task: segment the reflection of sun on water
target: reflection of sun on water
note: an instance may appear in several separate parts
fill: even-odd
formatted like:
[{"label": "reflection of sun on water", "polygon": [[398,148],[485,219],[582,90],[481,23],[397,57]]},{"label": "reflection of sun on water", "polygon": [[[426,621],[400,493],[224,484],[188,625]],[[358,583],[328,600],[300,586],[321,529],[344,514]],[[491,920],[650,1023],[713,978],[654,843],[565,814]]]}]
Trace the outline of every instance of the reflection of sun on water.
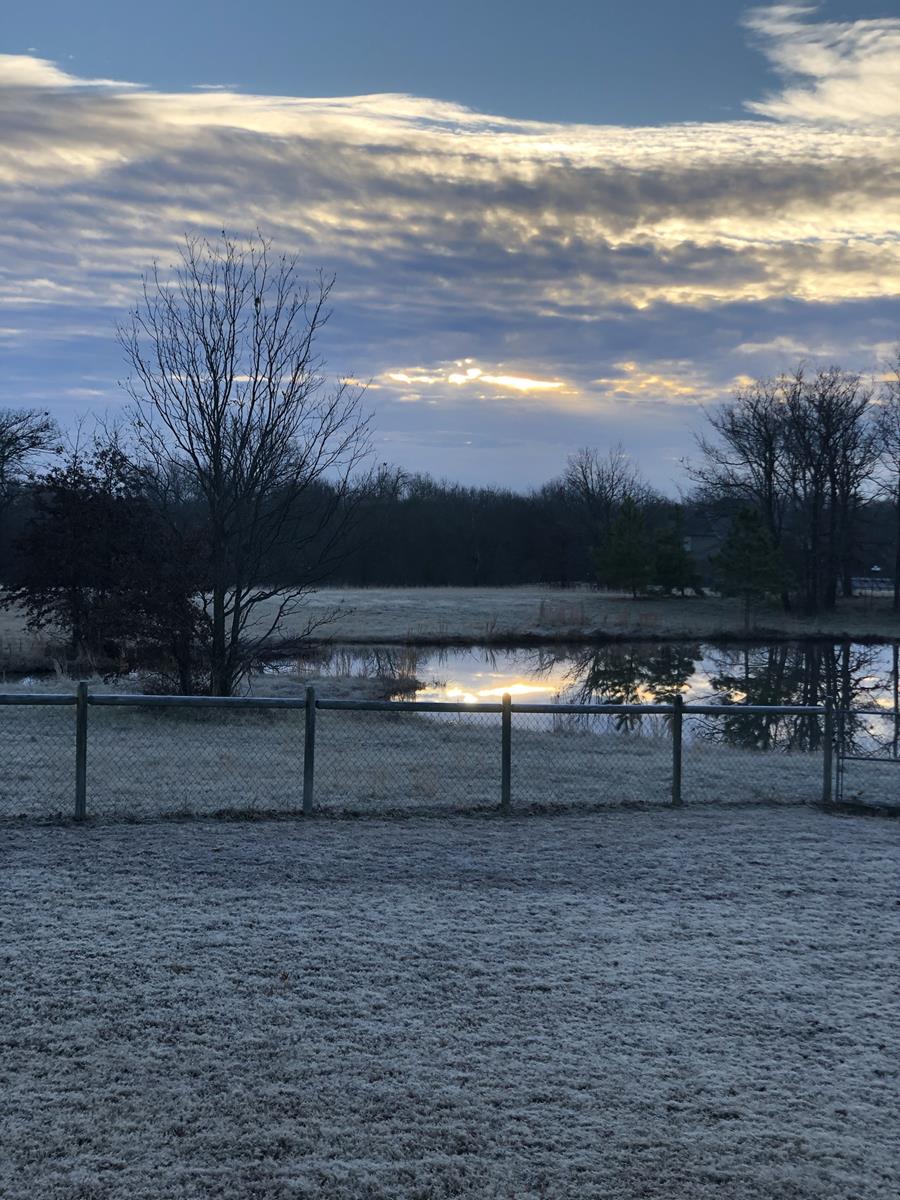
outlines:
[{"label": "reflection of sun on water", "polygon": [[444,699],[450,701],[469,704],[495,701],[507,693],[514,697],[532,695],[555,696],[561,688],[559,684],[518,681],[503,685],[472,689],[465,687],[455,682],[449,682],[421,690],[417,694],[420,699]]}]

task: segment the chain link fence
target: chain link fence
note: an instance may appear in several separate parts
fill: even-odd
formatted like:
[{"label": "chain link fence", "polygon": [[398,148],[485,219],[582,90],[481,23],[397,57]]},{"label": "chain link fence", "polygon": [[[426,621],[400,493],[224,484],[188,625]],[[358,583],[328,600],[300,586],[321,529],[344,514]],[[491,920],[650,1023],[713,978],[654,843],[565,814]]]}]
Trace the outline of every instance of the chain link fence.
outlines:
[{"label": "chain link fence", "polygon": [[75,729],[73,696],[64,697],[61,704],[56,698],[40,697],[41,703],[33,703],[31,697],[17,696],[0,701],[0,816],[51,819],[73,815]]},{"label": "chain link fence", "polygon": [[837,763],[836,794],[839,801],[852,804],[864,803],[877,808],[896,807],[900,799],[900,712],[880,709],[857,709],[851,712],[840,711],[837,718],[838,759]]},{"label": "chain link fence", "polygon": [[823,799],[825,784],[822,772],[833,770],[830,745],[825,761],[826,713],[792,713],[775,710],[769,713],[742,713],[733,711],[741,706],[730,706],[728,712],[721,709],[713,715],[684,712],[682,762],[682,799],[687,804],[742,802],[779,803],[817,803]]},{"label": "chain link fence", "polygon": [[517,806],[579,806],[605,804],[634,805],[671,802],[673,752],[663,716],[655,712],[605,713],[575,710],[518,712],[512,709],[512,796]]},{"label": "chain link fence", "polygon": [[[580,705],[478,704],[331,700],[317,697],[255,698],[165,697],[91,693],[81,684],[76,696],[0,695],[0,816],[8,818],[60,818],[144,819],[164,816],[320,812],[347,816],[626,805],[772,802],[807,803],[831,800],[833,731],[831,709],[682,705]],[[767,722],[766,750],[752,749],[762,719]]]},{"label": "chain link fence", "polygon": [[125,706],[90,706],[86,779],[86,804],[89,815],[106,818],[194,815],[212,815],[229,812],[294,812],[303,806],[304,708],[148,707],[137,704]]},{"label": "chain link fence", "polygon": [[316,809],[349,814],[480,810],[497,806],[501,785],[500,712],[466,711],[445,712],[383,709],[376,711],[324,707],[317,713],[314,795]]}]

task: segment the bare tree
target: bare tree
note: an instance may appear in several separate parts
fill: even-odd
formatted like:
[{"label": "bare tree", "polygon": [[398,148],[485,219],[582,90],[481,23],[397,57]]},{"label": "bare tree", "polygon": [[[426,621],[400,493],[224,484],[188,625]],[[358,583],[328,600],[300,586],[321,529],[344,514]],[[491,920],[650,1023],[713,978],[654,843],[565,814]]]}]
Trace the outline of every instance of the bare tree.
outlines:
[{"label": "bare tree", "polygon": [[[737,392],[733,402],[707,415],[714,434],[697,438],[703,461],[688,467],[693,477],[709,495],[751,505],[758,513],[773,542],[798,577],[804,608],[811,613],[834,605],[839,579],[846,595],[851,593],[854,538],[868,480],[878,455],[869,417],[872,394],[858,376],[833,366],[808,377],[802,367],[774,380],[761,380]],[[782,597],[786,607],[791,603],[786,590]]]},{"label": "bare tree", "polygon": [[894,508],[895,531],[894,536],[893,611],[900,612],[900,351],[892,364],[892,375],[888,378],[876,418],[877,440],[881,462],[886,474],[881,490],[890,498]]},{"label": "bare tree", "polygon": [[776,545],[780,544],[790,495],[789,465],[784,454],[787,404],[796,387],[795,382],[784,377],[776,380],[760,380],[737,391],[732,402],[706,414],[713,436],[697,435],[697,443],[703,460],[688,465],[689,473],[705,492],[714,496],[723,496],[757,509]]},{"label": "bare tree", "polygon": [[0,515],[5,509],[22,480],[29,464],[40,454],[56,449],[60,438],[58,427],[49,413],[36,409],[22,409],[6,408],[0,410]]},{"label": "bare tree", "polygon": [[605,454],[592,447],[583,447],[569,457],[563,476],[563,482],[571,496],[581,504],[595,535],[605,538],[613,520],[627,499],[640,507],[655,499],[655,495],[622,445],[618,444]]},{"label": "bare tree", "polygon": [[[258,238],[241,244],[224,235],[216,243],[187,237],[172,278],[164,278],[156,265],[144,280],[142,300],[118,335],[132,373],[125,384],[134,402],[133,427],[139,453],[155,472],[162,499],[173,488],[193,498],[204,523],[208,588],[201,600],[208,623],[211,693],[230,695],[256,655],[301,607],[304,598],[332,567],[344,531],[355,475],[369,451],[368,417],[362,406],[363,391],[342,380],[329,387],[315,342],[329,316],[328,303],[333,281],[320,276],[314,288],[302,283],[297,256],[273,254],[270,242]],[[277,547],[290,546],[296,581],[285,587],[267,577]]]}]

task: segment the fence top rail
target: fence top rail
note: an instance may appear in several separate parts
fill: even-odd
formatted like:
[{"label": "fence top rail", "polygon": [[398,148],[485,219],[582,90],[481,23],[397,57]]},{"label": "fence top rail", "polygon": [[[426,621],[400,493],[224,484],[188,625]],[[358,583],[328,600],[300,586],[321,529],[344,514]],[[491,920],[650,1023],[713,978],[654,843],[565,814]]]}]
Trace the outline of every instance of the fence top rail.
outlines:
[{"label": "fence top rail", "polygon": [[[539,714],[608,715],[633,715],[637,716],[656,715],[671,715],[674,710],[673,704],[588,704],[514,703],[510,706],[513,713]],[[688,712],[688,707],[684,706],[683,711]]]},{"label": "fence top rail", "polygon": [[[286,697],[249,696],[231,697],[200,695],[148,695],[136,693],[89,693],[86,700],[93,706],[189,707],[253,709],[305,709],[306,695]],[[503,707],[500,702],[471,703],[452,701],[333,699],[316,697],[316,707],[323,709],[367,711],[404,711],[462,713],[501,713]],[[671,715],[676,707],[670,703],[644,704],[587,703],[575,704],[512,702],[512,713],[576,715]],[[681,709],[686,716],[745,716],[752,715],[823,716],[827,710],[824,706],[717,704],[684,704]],[[76,705],[76,693],[0,693],[0,706],[31,705]],[[890,711],[883,709],[845,710],[854,715],[893,716]]]},{"label": "fence top rail", "polygon": [[[583,704],[515,703],[511,706],[514,713],[629,715],[671,715],[675,710],[675,705],[669,703],[643,704]],[[681,709],[685,716],[710,715],[714,716],[733,715],[825,715],[825,706],[771,706],[728,704],[684,704]]]},{"label": "fence top rail", "polygon": [[240,697],[123,694],[107,693],[97,694],[89,693],[88,700],[89,705],[106,706],[189,707],[220,708],[242,708],[246,709],[269,708],[303,709],[307,706],[305,696],[291,697],[266,697],[244,696]]},{"label": "fence top rail", "polygon": [[683,709],[684,715],[712,715],[716,716],[731,715],[790,715],[794,716],[813,715],[824,716],[827,710],[825,706],[779,705],[709,704],[686,704]]},{"label": "fence top rail", "polygon": [[[388,701],[316,698],[316,708],[332,710],[442,712],[455,713],[470,712],[479,713],[502,713],[503,705],[498,702],[470,703],[455,701]],[[517,706],[512,705],[514,712]]]}]

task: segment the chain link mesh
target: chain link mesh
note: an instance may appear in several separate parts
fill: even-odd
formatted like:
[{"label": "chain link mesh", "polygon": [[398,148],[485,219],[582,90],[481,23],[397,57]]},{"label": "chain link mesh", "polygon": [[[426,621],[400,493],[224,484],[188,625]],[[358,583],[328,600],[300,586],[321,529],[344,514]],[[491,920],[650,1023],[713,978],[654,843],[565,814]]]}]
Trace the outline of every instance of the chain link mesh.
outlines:
[{"label": "chain link mesh", "polygon": [[741,714],[733,711],[712,717],[685,714],[683,723],[682,798],[685,804],[762,802],[793,804],[818,802],[822,797],[823,774],[823,731],[821,719],[815,716]]},{"label": "chain link mesh", "polygon": [[[129,819],[179,815],[295,813],[303,810],[304,709],[154,707],[137,705],[88,707],[87,812],[90,817]],[[499,808],[501,789],[501,715],[465,710],[459,713],[319,708],[316,715],[315,808],[336,814],[385,815],[393,813],[479,810]],[[673,751],[670,716],[657,714],[527,713],[513,711],[511,733],[511,798],[513,811],[536,807],[648,804],[667,805],[672,799]],[[733,709],[714,716],[684,715],[681,795],[685,804],[766,801],[792,803],[817,802],[822,795],[823,731],[821,717],[739,713]],[[45,819],[73,815],[75,780],[75,706],[4,705],[0,711],[0,816]],[[900,790],[900,770],[883,762],[884,790]]]},{"label": "chain link mesh", "polygon": [[651,715],[634,717],[565,713],[512,713],[512,805],[525,806],[666,803],[671,795],[672,750],[660,717]]},{"label": "chain link mesh", "polygon": [[400,811],[457,811],[497,806],[500,789],[500,714],[467,712],[458,713],[375,712],[324,709],[317,712],[315,775],[315,807],[335,812],[376,814]]},{"label": "chain link mesh", "polygon": [[5,705],[0,708],[0,817],[12,818],[52,819],[72,815],[74,802],[75,734],[75,706]]},{"label": "chain link mesh", "polygon": [[87,810],[92,817],[135,817],[213,814],[223,812],[266,813],[299,811],[302,806],[304,740],[304,709],[245,709],[129,706],[117,707],[92,706],[89,711]]},{"label": "chain link mesh", "polygon": [[837,724],[837,738],[840,748],[840,760],[838,789],[840,801],[861,802],[876,806],[896,806],[900,797],[900,718],[891,711],[867,711],[840,715]]}]

